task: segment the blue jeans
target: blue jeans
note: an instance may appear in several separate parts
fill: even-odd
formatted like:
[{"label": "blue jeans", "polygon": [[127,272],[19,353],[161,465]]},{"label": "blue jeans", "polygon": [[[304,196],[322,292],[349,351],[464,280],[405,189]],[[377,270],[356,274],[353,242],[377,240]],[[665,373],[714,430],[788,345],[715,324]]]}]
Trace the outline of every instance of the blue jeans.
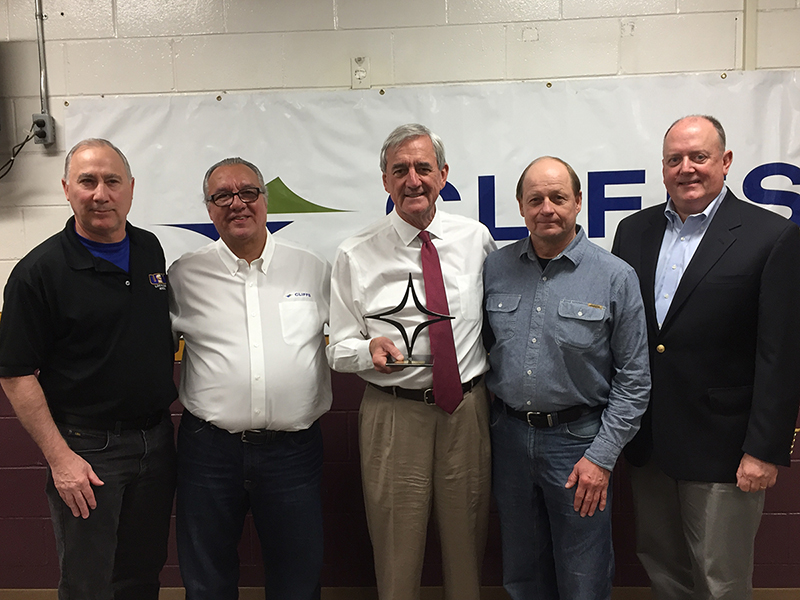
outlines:
[{"label": "blue jeans", "polygon": [[573,508],[575,488],[565,489],[567,478],[594,438],[600,428],[600,413],[588,414],[573,422],[547,429],[537,429],[509,415],[495,402],[492,407],[490,426],[492,446],[493,489],[500,516],[504,587],[513,600],[606,600],[610,598],[614,567],[611,531],[611,485],[609,481],[607,505],[604,511],[597,510],[592,517],[581,517]]},{"label": "blue jeans", "polygon": [[178,437],[177,543],[180,568],[188,600],[232,600],[238,598],[239,563],[238,548],[246,514],[250,509],[261,545],[265,574],[265,595],[270,600],[311,600],[320,598],[319,580],[323,562],[323,539],[321,498],[322,438],[319,421],[306,430],[282,434],[279,439],[258,444],[243,442],[240,434],[229,433],[195,417],[184,410]]},{"label": "blue jeans", "polygon": [[175,451],[172,420],[166,418],[150,430],[106,431],[63,425],[57,425],[69,447],[87,461],[105,485],[93,487],[97,505],[88,518],[75,517],[56,491],[49,468],[46,488],[55,534],[61,570],[58,595],[60,600],[157,600],[159,592],[159,574],[166,560],[170,518],[175,490]]}]

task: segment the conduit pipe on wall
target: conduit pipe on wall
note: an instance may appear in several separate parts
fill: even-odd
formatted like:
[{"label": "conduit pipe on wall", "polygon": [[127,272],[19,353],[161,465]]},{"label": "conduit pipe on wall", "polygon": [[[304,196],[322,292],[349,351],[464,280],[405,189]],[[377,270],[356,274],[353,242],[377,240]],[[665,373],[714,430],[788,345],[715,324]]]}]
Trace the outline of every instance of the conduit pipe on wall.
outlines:
[{"label": "conduit pipe on wall", "polygon": [[37,34],[38,52],[40,72],[40,94],[41,110],[42,114],[49,114],[49,103],[47,91],[47,76],[44,37],[44,18],[42,0],[35,0],[35,16],[37,28]]}]

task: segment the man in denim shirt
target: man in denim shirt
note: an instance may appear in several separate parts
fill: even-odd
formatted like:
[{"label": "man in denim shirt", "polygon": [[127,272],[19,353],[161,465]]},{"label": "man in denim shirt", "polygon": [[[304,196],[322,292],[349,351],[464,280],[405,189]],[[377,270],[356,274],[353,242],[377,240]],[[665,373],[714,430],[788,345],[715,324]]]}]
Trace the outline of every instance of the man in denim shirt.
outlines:
[{"label": "man in denim shirt", "polygon": [[649,398],[650,382],[644,312],[637,276],[630,266],[590,242],[575,221],[581,207],[580,181],[572,168],[558,158],[542,157],[532,162],[521,175],[515,195],[531,236],[494,253],[486,258],[484,276],[487,345],[491,367],[486,384],[495,396],[491,419],[494,489],[500,516],[505,588],[514,600],[581,600],[610,598],[614,566],[611,533],[611,472],[623,447],[635,434]]}]

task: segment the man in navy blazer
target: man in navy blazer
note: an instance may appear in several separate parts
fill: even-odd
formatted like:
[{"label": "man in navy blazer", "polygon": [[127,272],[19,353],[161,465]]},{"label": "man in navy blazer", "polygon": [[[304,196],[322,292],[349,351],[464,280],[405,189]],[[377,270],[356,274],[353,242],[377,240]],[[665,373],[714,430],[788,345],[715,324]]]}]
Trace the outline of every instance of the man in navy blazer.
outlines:
[{"label": "man in navy blazer", "polygon": [[725,133],[719,121],[710,116],[689,116],[674,122],[664,137],[662,171],[670,201],[626,217],[618,227],[612,252],[632,265],[639,276],[647,319],[652,377],[651,401],[640,431],[625,450],[631,469],[637,528],[637,552],[650,577],[657,600],[719,599],[743,600],[752,597],[753,543],[763,508],[765,489],[775,484],[780,464],[788,467],[800,390],[800,230],[794,223],[772,212],[739,200],[724,184],[733,153],[725,148]]}]

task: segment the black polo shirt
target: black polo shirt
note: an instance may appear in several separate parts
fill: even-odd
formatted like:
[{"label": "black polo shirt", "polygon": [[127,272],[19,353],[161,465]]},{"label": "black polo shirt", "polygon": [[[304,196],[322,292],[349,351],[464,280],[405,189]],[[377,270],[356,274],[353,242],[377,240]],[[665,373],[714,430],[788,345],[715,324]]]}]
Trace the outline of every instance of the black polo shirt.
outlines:
[{"label": "black polo shirt", "polygon": [[72,216],[64,229],[35,248],[15,266],[6,285],[0,329],[0,377],[26,376],[39,371],[39,380],[56,421],[61,414],[112,420],[135,419],[168,407],[178,397],[173,378],[174,353],[168,307],[168,297],[163,250],[154,234],[127,224],[126,231],[130,241],[130,273],[125,272],[106,260],[95,257],[82,245],[76,234]]}]

